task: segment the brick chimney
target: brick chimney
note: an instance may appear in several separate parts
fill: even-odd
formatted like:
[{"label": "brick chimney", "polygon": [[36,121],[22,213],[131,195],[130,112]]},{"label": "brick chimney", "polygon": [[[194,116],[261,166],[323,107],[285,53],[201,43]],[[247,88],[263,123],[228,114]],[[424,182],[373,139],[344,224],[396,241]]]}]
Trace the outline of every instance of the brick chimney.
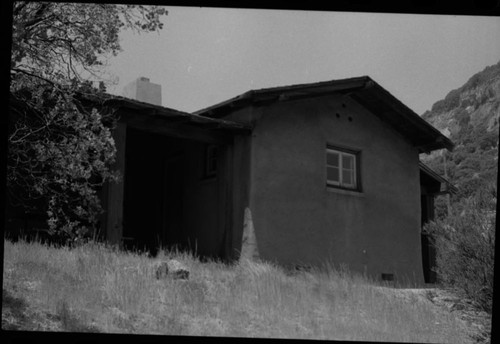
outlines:
[{"label": "brick chimney", "polygon": [[144,77],[140,77],[128,84],[123,88],[122,95],[125,97],[148,103],[156,105],[162,105],[161,94],[161,85],[152,83],[150,82],[149,78]]}]

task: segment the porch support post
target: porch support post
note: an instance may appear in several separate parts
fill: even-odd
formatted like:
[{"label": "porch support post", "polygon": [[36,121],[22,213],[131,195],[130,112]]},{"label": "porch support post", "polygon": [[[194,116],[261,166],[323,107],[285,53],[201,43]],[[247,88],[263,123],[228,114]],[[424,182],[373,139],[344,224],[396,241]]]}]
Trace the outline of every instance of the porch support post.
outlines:
[{"label": "porch support post", "polygon": [[126,123],[118,122],[116,127],[113,132],[113,137],[115,142],[116,152],[116,157],[113,170],[118,170],[120,174],[120,180],[117,182],[110,182],[108,188],[108,212],[106,230],[106,238],[109,243],[116,245],[122,246],[123,226],[124,189],[125,167],[126,132]]},{"label": "porch support post", "polygon": [[221,146],[220,146],[218,174],[218,207],[219,227],[223,232],[221,246],[221,250],[218,255],[227,260],[231,249],[232,225],[233,198],[232,191],[232,187],[233,173],[232,169],[233,161],[233,143]]}]

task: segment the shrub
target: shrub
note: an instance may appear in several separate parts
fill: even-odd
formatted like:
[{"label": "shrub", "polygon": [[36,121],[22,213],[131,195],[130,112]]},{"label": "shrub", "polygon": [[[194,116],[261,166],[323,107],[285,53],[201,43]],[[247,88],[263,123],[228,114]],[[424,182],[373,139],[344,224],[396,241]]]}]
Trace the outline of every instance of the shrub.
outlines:
[{"label": "shrub", "polygon": [[496,192],[492,187],[488,190],[483,189],[473,196],[466,199],[459,203],[454,205],[452,215],[440,220],[427,224],[423,230],[434,236],[437,254],[437,271],[439,282],[444,286],[454,289],[462,295],[470,299],[480,308],[491,314],[493,289],[494,246],[495,242],[495,220]]},{"label": "shrub", "polygon": [[456,89],[449,92],[444,99],[437,102],[432,106],[432,112],[445,112],[450,111],[460,105],[460,93],[461,89]]}]

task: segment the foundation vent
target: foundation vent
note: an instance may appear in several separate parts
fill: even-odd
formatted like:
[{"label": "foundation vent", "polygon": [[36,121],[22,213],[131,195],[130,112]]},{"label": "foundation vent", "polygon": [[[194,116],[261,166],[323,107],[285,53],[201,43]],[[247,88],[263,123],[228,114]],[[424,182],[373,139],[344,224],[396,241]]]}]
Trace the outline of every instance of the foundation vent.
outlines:
[{"label": "foundation vent", "polygon": [[390,273],[382,273],[381,276],[382,281],[390,281],[390,282],[394,281],[394,274]]}]

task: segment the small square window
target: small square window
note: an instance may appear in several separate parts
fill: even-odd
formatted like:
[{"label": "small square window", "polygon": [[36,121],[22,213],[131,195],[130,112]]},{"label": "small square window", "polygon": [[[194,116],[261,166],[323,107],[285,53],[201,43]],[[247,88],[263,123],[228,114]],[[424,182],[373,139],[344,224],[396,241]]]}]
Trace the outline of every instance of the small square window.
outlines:
[{"label": "small square window", "polygon": [[217,146],[213,145],[206,146],[205,160],[204,178],[211,178],[216,176],[217,170]]},{"label": "small square window", "polygon": [[358,170],[359,168],[359,158],[358,160],[359,153],[354,151],[341,149],[328,146],[326,150],[326,158],[327,186],[329,186],[346,189],[359,190],[360,183]]}]

